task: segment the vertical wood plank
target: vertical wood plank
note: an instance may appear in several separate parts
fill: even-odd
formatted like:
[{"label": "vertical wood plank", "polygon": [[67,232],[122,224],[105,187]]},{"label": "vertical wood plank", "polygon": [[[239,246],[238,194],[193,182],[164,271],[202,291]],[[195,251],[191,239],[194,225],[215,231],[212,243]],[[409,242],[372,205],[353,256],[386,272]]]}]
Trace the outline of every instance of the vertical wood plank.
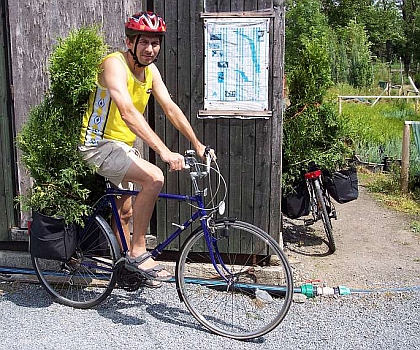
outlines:
[{"label": "vertical wood plank", "polygon": [[283,107],[284,55],[284,32],[285,28],[284,7],[284,2],[280,1],[274,8],[275,14],[273,29],[272,72],[272,106],[273,114],[271,128],[272,133],[271,142],[272,159],[271,176],[272,189],[270,197],[270,218],[278,218],[278,220],[271,220],[269,230],[271,236],[282,245],[283,241],[282,237],[281,216],[281,200],[282,154]]},{"label": "vertical wood plank", "polygon": [[242,167],[243,179],[241,188],[242,196],[241,210],[242,212],[241,218],[245,221],[252,223],[254,223],[254,205],[255,183],[256,176],[259,172],[255,168],[256,157],[259,156],[255,153],[256,139],[256,133],[255,120],[247,120],[243,122],[243,146]]},{"label": "vertical wood plank", "polygon": [[[270,178],[270,164],[271,158],[270,141],[271,143],[269,129],[270,121],[264,120],[257,120],[255,126],[255,138],[256,142],[255,147],[255,170],[254,205],[254,224],[264,230],[268,231],[269,225],[269,200],[271,187]],[[258,10],[258,2],[254,1],[245,1],[245,10]]]},{"label": "vertical wood plank", "polygon": [[[165,57],[165,82],[172,99],[179,104],[178,77],[178,55],[179,51],[178,44],[179,37],[178,30],[178,11],[177,0],[165,0],[165,18],[168,28],[167,34],[165,36],[169,44],[166,48]],[[166,139],[164,139],[165,144],[173,151],[178,152],[180,148],[179,145],[179,132],[174,128],[170,122],[166,118]],[[167,219],[168,231],[172,231],[169,228],[170,223],[179,223],[180,219],[179,212],[180,204],[176,201],[167,201]],[[179,172],[167,172],[166,180],[167,184],[167,191],[170,193],[179,193]],[[173,242],[169,249],[179,249],[179,240]],[[167,237],[171,232],[165,232]]]},{"label": "vertical wood plank", "polygon": [[[166,200],[158,199],[156,206],[156,218],[157,232],[151,232],[152,234],[156,234],[159,242],[167,238],[167,234],[170,230],[170,226],[168,226],[168,204]],[[162,110],[156,101],[153,99],[154,105],[153,112],[154,116],[149,113],[149,119],[153,119],[154,130],[163,141],[166,142],[166,118]],[[169,48],[170,43],[169,36],[165,35],[157,63],[156,63],[161,73],[164,82],[166,83],[166,72],[167,68],[166,63],[167,57],[166,53]],[[169,192],[167,185],[168,181],[167,174],[168,174],[166,165],[160,159],[157,154],[155,159],[153,154],[152,161],[162,169],[165,177],[165,183],[162,191]],[[154,1],[154,6],[153,11],[164,18],[165,22],[168,24],[165,15],[165,2]],[[168,30],[173,29],[171,26]]]},{"label": "vertical wood plank", "polygon": [[[190,16],[190,8],[191,2],[183,1],[178,1],[178,26],[177,30],[178,36],[177,40],[178,50],[178,62],[177,66],[178,76],[177,82],[178,90],[178,94],[177,99],[178,105],[191,124],[192,123],[191,108],[191,59],[192,55],[191,48],[192,36],[191,38],[192,30],[191,29],[193,20]],[[187,171],[183,171],[179,173],[179,185],[178,190],[180,194],[191,194],[191,181]],[[191,216],[191,207],[185,203],[180,203],[179,208],[179,223],[184,222]],[[188,149],[192,147],[189,140],[182,134],[178,132],[179,142],[179,151],[182,155]],[[181,247],[187,236],[187,232],[184,232],[178,242]]]},{"label": "vertical wood plank", "polygon": [[[231,137],[230,120],[226,119],[217,119],[216,122],[216,131],[217,153],[220,169],[222,174],[225,178],[228,183],[228,189],[230,190],[231,185],[230,180],[230,141]],[[227,0],[220,0],[216,2],[216,12],[230,12],[230,5],[231,1]],[[227,212],[230,216],[231,204],[234,200],[230,197],[230,193],[228,191],[228,197],[226,202]]]},{"label": "vertical wood plank", "polygon": [[[204,96],[204,87],[203,83],[204,79],[204,23],[199,14],[204,11],[204,0],[190,1],[190,30],[191,34],[190,43],[190,87],[191,91],[190,104],[190,110],[191,124],[198,138],[206,145],[216,147],[216,141],[210,134],[206,132],[205,126],[205,122],[197,118],[198,112],[203,106]],[[191,183],[188,179],[188,184],[186,188],[187,192],[185,193],[191,193]]]},{"label": "vertical wood plank", "polygon": [[[229,190],[228,153],[229,152],[228,145],[228,141],[230,137],[229,123],[228,121],[206,119],[203,121],[204,125],[204,133],[207,144],[212,146],[215,149],[217,157],[217,161],[220,167],[221,173],[225,178]],[[226,1],[214,0],[205,0],[206,7],[205,12],[214,12],[229,11],[231,5],[226,3]],[[228,215],[230,206],[229,203],[229,196],[226,197],[226,215]],[[216,202],[221,201],[221,193],[219,193]],[[214,180],[212,183],[212,188],[216,188],[216,184]],[[203,97],[200,108],[202,108],[204,99]],[[201,69],[204,71],[204,61]]]},{"label": "vertical wood plank", "polygon": [[[8,58],[9,54],[8,49],[8,33],[2,30],[0,32],[0,77],[2,77],[0,84],[0,163],[1,167],[0,172],[0,241],[5,241],[10,239],[10,229],[15,223],[13,199],[14,195],[14,187],[13,180],[15,179],[14,172],[15,170],[12,161],[14,154],[12,144],[12,138],[13,134],[12,125],[12,111],[10,107],[11,102],[9,93],[10,89],[9,65]],[[5,4],[3,2],[0,6],[1,15],[0,20],[1,28],[6,28],[6,23],[2,22],[7,20]]]}]

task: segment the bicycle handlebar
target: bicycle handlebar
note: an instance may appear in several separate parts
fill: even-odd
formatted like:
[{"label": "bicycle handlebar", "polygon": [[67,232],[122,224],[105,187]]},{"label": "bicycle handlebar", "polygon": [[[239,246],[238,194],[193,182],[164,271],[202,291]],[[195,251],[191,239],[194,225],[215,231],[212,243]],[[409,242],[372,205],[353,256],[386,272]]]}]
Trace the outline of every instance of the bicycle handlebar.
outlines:
[{"label": "bicycle handlebar", "polygon": [[[192,167],[196,167],[197,163],[198,164],[196,157],[196,152],[193,150],[188,150],[186,151],[185,152],[184,158],[185,164],[187,169]],[[206,146],[204,153],[206,169],[207,173],[210,171],[210,166],[212,159],[211,150],[212,150],[210,146]]]},{"label": "bicycle handlebar", "polygon": [[[211,147],[207,146],[204,153],[205,158],[205,164],[198,162],[196,158],[196,152],[193,150],[186,150],[184,157],[186,168],[189,168],[189,173],[193,184],[194,190],[196,194],[200,193],[201,194],[207,195],[207,188],[200,190],[197,179],[202,179],[208,177],[209,181],[208,186],[211,194],[211,198],[208,202],[212,204],[212,208],[206,207],[207,210],[214,210],[219,209],[220,215],[223,215],[225,206],[225,201],[227,193],[227,189],[226,182],[221,174],[217,163],[217,159]],[[222,185],[224,187],[225,191],[223,198],[217,205],[214,201]],[[210,179],[210,174],[212,170],[217,174],[216,189],[214,192]],[[214,168],[210,166],[213,161],[214,165]]]}]

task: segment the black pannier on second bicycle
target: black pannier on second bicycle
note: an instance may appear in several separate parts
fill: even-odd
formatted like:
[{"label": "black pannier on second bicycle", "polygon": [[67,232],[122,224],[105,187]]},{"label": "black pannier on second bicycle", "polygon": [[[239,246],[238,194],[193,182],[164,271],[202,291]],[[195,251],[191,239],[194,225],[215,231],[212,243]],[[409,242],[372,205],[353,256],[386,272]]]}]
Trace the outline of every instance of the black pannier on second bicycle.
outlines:
[{"label": "black pannier on second bicycle", "polygon": [[331,173],[327,171],[323,171],[324,185],[331,196],[336,202],[341,204],[349,202],[358,199],[358,186],[357,169],[353,166],[335,172],[331,174]]}]

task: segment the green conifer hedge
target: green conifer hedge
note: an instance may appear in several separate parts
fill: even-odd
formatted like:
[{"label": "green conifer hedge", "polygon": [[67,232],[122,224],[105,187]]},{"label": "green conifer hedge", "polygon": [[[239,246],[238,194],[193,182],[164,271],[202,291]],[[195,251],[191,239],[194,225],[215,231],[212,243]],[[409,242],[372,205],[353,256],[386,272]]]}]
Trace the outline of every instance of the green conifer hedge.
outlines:
[{"label": "green conifer hedge", "polygon": [[96,24],[71,31],[66,38],[60,38],[50,57],[49,66],[50,87],[41,103],[31,110],[27,120],[17,137],[17,144],[22,152],[22,160],[34,182],[29,194],[22,196],[18,198],[25,210],[32,209],[51,216],[64,218],[67,223],[82,223],[82,219],[89,211],[89,195],[91,191],[88,185],[92,180],[94,170],[87,166],[77,151],[83,114],[86,110],[89,93],[94,89],[100,61],[108,51],[104,38]]}]

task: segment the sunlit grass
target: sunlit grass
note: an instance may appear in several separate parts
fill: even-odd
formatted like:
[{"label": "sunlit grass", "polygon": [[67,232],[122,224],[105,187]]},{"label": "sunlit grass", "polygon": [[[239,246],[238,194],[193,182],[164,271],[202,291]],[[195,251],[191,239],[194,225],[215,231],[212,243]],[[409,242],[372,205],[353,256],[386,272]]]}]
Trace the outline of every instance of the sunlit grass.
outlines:
[{"label": "sunlit grass", "polygon": [[416,220],[413,220],[410,224],[410,225],[412,232],[417,233],[415,234],[420,234],[420,221]]},{"label": "sunlit grass", "polygon": [[[368,99],[358,98],[346,102],[342,102],[342,113],[348,120],[355,153],[365,162],[379,163],[383,163],[385,157],[395,160],[401,159],[403,130],[405,121],[420,121],[420,112],[416,111],[416,103],[412,100],[379,100],[374,106],[375,99]],[[338,108],[338,95],[367,96],[374,96],[379,95],[383,92],[379,87],[367,88],[361,90],[357,90],[347,85],[337,85],[329,90],[327,99],[337,102],[337,110]],[[410,178],[413,179],[420,171],[420,156],[412,135],[410,146]]]},{"label": "sunlit grass", "polygon": [[401,193],[399,182],[399,174],[395,172],[387,173],[371,173],[361,168],[360,167],[358,174],[359,180],[373,195],[376,200],[384,205],[397,211],[409,214],[420,218],[420,198],[417,193],[413,192],[406,194]]}]

